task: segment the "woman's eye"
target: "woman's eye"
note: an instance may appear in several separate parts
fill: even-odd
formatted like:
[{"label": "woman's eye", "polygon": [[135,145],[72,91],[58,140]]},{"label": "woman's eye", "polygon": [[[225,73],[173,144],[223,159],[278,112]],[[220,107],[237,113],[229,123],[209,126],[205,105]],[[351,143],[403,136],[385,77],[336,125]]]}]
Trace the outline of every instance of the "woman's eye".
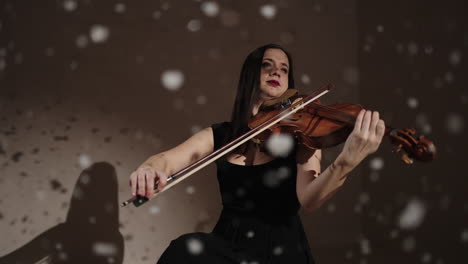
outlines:
[{"label": "woman's eye", "polygon": [[270,65],[271,64],[267,62],[263,62],[262,65],[262,67],[269,67]]},{"label": "woman's eye", "polygon": [[288,70],[284,68],[283,67],[282,71],[287,74],[288,72]]}]

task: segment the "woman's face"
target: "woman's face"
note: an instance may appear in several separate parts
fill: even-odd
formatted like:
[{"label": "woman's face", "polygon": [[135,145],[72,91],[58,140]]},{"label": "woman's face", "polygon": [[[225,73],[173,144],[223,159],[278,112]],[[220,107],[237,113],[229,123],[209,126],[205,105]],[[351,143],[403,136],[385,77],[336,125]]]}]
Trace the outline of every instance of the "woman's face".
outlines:
[{"label": "woman's face", "polygon": [[280,49],[267,49],[264,54],[262,61],[260,75],[260,97],[264,100],[268,100],[279,97],[281,95],[288,89],[288,83],[289,63],[287,55]]}]

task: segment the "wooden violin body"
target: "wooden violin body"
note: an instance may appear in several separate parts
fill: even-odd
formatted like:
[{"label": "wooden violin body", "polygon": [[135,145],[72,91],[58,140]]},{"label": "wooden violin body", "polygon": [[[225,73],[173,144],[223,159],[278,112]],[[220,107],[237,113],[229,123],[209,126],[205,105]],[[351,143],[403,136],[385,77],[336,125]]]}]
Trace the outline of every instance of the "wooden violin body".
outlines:
[{"label": "wooden violin body", "polygon": [[[295,137],[298,143],[312,149],[320,149],[335,146],[345,141],[353,129],[356,117],[363,107],[357,104],[342,103],[327,106],[321,105],[318,99],[332,89],[333,85],[328,83],[307,96],[299,96],[297,90],[289,89],[279,98],[264,103],[257,114],[249,122],[250,131],[235,139],[203,158],[171,175],[167,179],[168,185],[161,191],[155,190],[154,197],[174,186],[179,182],[193,174],[209,164],[251,140],[263,146],[270,136],[275,133],[288,133]],[[415,129],[406,129],[400,130],[386,127],[385,135],[389,137],[395,151],[403,153],[402,160],[409,165],[415,160],[422,161],[432,161],[436,155],[436,149],[433,143],[422,136],[415,138]],[[132,203],[136,206],[140,206],[150,199],[146,197],[136,195],[122,203],[122,207]]]},{"label": "wooden violin body", "polygon": [[[254,142],[261,144],[265,143],[272,134],[283,133],[289,134],[295,137],[298,143],[310,149],[322,149],[332,147],[343,143],[347,138],[353,129],[356,118],[363,107],[358,104],[341,103],[324,106],[317,101],[309,104],[298,111],[277,123],[272,125],[262,133],[255,137]],[[384,134],[389,137],[391,143],[395,146],[394,151],[399,152],[403,151],[402,160],[407,164],[411,164],[413,160],[424,161],[430,161],[434,159],[436,154],[436,149],[433,143],[422,136],[415,138],[416,129],[394,129],[387,126]],[[262,105],[259,112],[249,122],[249,127],[252,129],[267,121],[273,116],[279,115],[283,109],[303,98],[303,96],[297,95],[297,91],[291,89],[281,97],[272,102],[270,101]]]}]

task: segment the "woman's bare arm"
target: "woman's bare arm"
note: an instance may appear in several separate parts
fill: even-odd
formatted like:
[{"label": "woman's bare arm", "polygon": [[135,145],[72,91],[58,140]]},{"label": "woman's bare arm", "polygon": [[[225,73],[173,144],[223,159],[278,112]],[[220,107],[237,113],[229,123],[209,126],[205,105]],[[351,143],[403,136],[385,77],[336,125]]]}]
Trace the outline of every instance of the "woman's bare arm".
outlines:
[{"label": "woman's bare arm", "polygon": [[306,210],[311,211],[318,209],[325,201],[332,197],[335,192],[342,186],[346,179],[345,175],[348,173],[348,169],[341,167],[337,167],[333,164],[325,169],[322,173],[320,164],[321,158],[321,149],[316,150],[312,155],[306,153],[311,151],[299,148],[297,155],[299,159],[309,156],[306,162],[297,164],[297,182],[296,186],[298,198],[301,204]]},{"label": "woman's bare arm", "polygon": [[324,171],[319,176],[320,168],[321,151],[317,150],[313,154],[306,154],[309,152],[303,148],[299,148],[297,155],[298,159],[298,165],[297,186],[296,186],[298,198],[304,208],[311,211],[317,209],[327,200],[333,196],[346,180],[346,175],[360,163],[366,157],[370,154],[376,151],[380,144],[385,130],[384,122],[380,118],[378,112],[366,111],[362,110],[357,117],[355,126],[352,132],[348,137],[345,143],[342,151],[334,162]]},{"label": "woman's bare arm", "polygon": [[132,195],[135,196],[136,194],[150,198],[154,193],[155,183],[159,178],[158,190],[162,190],[167,182],[167,177],[186,167],[213,152],[214,148],[213,132],[211,127],[207,127],[194,135],[175,147],[163,152],[154,155],[150,157],[137,168],[130,176],[130,183],[132,190]]}]

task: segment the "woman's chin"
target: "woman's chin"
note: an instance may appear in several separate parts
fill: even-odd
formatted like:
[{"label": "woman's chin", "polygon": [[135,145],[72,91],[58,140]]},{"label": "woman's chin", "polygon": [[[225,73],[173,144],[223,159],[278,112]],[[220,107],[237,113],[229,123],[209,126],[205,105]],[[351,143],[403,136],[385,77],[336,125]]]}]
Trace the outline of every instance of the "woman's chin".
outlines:
[{"label": "woman's chin", "polygon": [[271,100],[277,97],[277,96],[270,94],[272,93],[265,94],[267,93],[261,93],[260,96],[261,99],[265,101],[270,100]]},{"label": "woman's chin", "polygon": [[281,95],[285,92],[279,89],[276,89],[273,91],[262,92],[260,95],[261,98],[265,100],[269,100],[277,98],[281,96]]}]

